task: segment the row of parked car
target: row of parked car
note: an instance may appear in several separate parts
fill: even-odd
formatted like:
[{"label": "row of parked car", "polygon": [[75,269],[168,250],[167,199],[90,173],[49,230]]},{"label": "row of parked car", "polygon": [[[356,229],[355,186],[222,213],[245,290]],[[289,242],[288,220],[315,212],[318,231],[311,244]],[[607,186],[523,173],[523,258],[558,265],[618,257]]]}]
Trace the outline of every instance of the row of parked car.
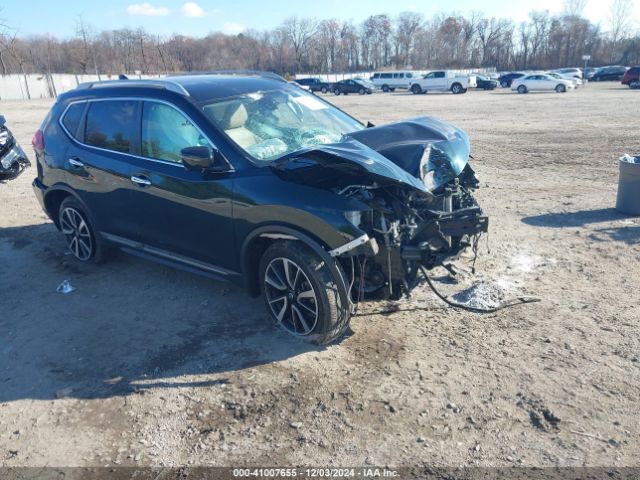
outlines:
[{"label": "row of parked car", "polygon": [[332,93],[338,95],[342,94],[357,93],[362,95],[369,94],[378,89],[384,92],[392,92],[398,89],[408,90],[415,94],[427,93],[429,91],[450,91],[455,94],[465,93],[469,88],[481,88],[486,90],[495,89],[498,85],[497,81],[482,75],[462,75],[452,71],[443,70],[429,72],[425,75],[419,75],[414,72],[387,72],[375,73],[370,79],[358,78],[347,79],[333,83],[325,82],[318,78],[310,78],[298,79],[294,82],[311,92]]},{"label": "row of parked car", "polygon": [[412,71],[375,72],[370,79],[358,78],[347,79],[333,83],[324,81],[319,78],[310,78],[298,79],[294,82],[311,92],[332,93],[336,95],[355,93],[363,95],[370,94],[374,91],[393,92],[397,89],[404,89],[416,94],[422,94],[432,91],[449,91],[455,94],[465,93],[471,88],[492,90],[498,87],[509,88],[519,93],[524,93],[537,90],[552,90],[563,92],[578,88],[585,81],[620,81],[631,88],[640,88],[640,67],[631,68],[617,65],[591,69],[565,68],[543,72],[526,72],[480,73],[462,74],[447,70],[438,70],[423,74]]},{"label": "row of parked car", "polygon": [[593,82],[610,81],[619,81],[623,84],[633,88],[640,88],[640,66],[630,67],[615,65],[596,68],[581,69],[579,68],[568,68],[556,70],[552,72],[510,72],[502,74],[498,78],[499,83],[503,88],[507,88],[517,89],[518,85],[514,88],[514,83],[518,80],[520,85],[525,77],[530,77],[534,75],[549,75],[557,79],[562,78],[568,80],[577,80],[574,84],[574,89],[585,81]]}]

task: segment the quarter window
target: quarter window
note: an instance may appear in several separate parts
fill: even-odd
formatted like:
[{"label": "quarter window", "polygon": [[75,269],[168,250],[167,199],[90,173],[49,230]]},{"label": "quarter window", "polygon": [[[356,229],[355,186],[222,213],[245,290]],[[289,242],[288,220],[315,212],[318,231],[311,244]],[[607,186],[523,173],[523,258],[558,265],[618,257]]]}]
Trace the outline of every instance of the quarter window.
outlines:
[{"label": "quarter window", "polygon": [[142,121],[142,154],[146,157],[177,163],[181,163],[181,150],[188,147],[197,146],[207,146],[211,148],[210,144],[194,125],[181,113],[174,108],[164,104],[152,102],[144,102]]},{"label": "quarter window", "polygon": [[62,121],[65,127],[69,133],[75,138],[77,138],[78,128],[80,124],[86,103],[82,102],[73,104],[67,109]]},{"label": "quarter window", "polygon": [[85,141],[88,145],[126,153],[130,153],[131,140],[135,130],[136,107],[137,101],[113,100],[103,101],[91,102],[89,108],[87,115],[85,137]]}]

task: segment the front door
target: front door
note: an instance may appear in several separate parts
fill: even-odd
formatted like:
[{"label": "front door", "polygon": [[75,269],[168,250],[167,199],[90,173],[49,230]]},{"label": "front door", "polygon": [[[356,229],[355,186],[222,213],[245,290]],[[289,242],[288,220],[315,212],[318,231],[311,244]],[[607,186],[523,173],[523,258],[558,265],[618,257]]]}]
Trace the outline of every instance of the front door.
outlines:
[{"label": "front door", "polygon": [[132,174],[138,183],[132,194],[132,207],[137,211],[139,232],[137,240],[164,253],[169,253],[224,268],[232,268],[235,260],[228,253],[234,251],[231,195],[233,186],[233,172],[207,174],[200,171],[187,170],[181,161],[180,151],[184,148],[194,146],[204,146],[213,147],[208,139],[186,115],[168,104],[145,100],[142,107],[141,156],[133,159]]}]

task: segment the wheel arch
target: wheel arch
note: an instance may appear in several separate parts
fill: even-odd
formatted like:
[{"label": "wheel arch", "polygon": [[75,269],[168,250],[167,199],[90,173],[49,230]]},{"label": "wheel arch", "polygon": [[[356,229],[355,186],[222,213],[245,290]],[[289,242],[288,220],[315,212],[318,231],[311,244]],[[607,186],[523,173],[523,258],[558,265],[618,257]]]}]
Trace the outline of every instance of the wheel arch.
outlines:
[{"label": "wheel arch", "polygon": [[86,215],[88,215],[91,221],[93,222],[93,218],[86,205],[78,195],[69,186],[62,184],[58,184],[48,188],[44,196],[44,203],[46,211],[58,229],[60,228],[58,214],[60,206],[65,199],[69,197],[72,197],[82,205]]},{"label": "wheel arch", "polygon": [[336,280],[343,305],[349,305],[349,296],[345,279],[337,266],[336,261],[328,254],[328,247],[321,239],[309,232],[286,225],[274,224],[260,226],[252,231],[244,240],[241,249],[242,272],[247,289],[252,296],[258,296],[260,291],[259,278],[259,267],[260,259],[268,247],[275,241],[282,240],[299,241],[318,255],[329,269]]}]

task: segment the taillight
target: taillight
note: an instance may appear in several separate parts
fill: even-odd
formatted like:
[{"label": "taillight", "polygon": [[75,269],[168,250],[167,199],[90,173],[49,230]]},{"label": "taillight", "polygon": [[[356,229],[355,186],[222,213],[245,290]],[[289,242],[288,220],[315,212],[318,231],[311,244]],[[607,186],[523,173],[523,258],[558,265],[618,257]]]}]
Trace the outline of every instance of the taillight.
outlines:
[{"label": "taillight", "polygon": [[37,130],[34,135],[32,139],[32,143],[33,147],[36,151],[43,151],[45,147],[44,142],[44,138],[43,133],[41,130]]}]

